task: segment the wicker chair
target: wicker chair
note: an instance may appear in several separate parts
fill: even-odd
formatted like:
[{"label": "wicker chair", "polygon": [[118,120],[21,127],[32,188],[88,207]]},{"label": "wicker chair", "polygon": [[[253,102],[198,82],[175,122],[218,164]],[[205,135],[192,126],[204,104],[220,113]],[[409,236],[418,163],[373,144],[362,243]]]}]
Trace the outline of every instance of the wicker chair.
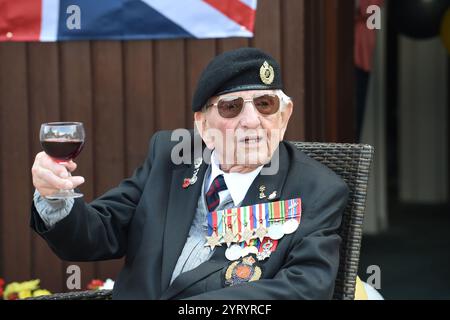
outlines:
[{"label": "wicker chair", "polygon": [[[347,184],[350,190],[349,200],[345,209],[343,218],[339,233],[343,239],[340,250],[340,263],[338,273],[335,284],[334,299],[341,300],[354,300],[355,288],[359,259],[362,234],[362,228],[370,166],[373,156],[374,148],[368,145],[355,144],[318,143],[298,142],[291,142],[298,148],[314,159],[326,165],[340,176]],[[99,290],[97,291],[88,291],[53,294],[54,295],[33,298],[37,300],[77,300],[81,299],[94,300],[100,300],[111,299],[111,290]]]},{"label": "wicker chair", "polygon": [[354,300],[356,280],[358,268],[360,251],[362,236],[362,229],[364,214],[370,167],[372,160],[374,150],[372,146],[360,144],[311,143],[299,142],[292,142],[298,148],[314,159],[326,165],[342,178],[347,184],[350,190],[349,199],[345,209],[339,233],[342,238],[342,242],[340,250],[340,263],[335,284],[334,299],[343,300]]}]

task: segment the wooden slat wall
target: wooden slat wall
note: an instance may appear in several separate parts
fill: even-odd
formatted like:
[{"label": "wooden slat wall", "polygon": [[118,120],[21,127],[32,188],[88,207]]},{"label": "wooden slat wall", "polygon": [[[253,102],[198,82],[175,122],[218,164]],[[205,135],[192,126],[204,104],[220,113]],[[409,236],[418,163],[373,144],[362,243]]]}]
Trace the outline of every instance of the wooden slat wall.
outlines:
[{"label": "wooden slat wall", "polygon": [[[255,37],[251,39],[242,38],[199,40],[125,41],[86,41],[51,43],[0,43],[0,269],[0,276],[8,281],[20,281],[40,277],[42,286],[53,291],[65,291],[66,268],[70,263],[61,261],[50,250],[43,240],[30,231],[29,224],[29,212],[33,191],[30,172],[35,154],[41,150],[38,138],[40,124],[49,121],[83,121],[87,131],[86,145],[77,161],[79,167],[77,173],[86,177],[86,182],[81,188],[86,200],[90,201],[129,176],[146,156],[149,138],[157,130],[194,126],[190,102],[200,73],[213,56],[227,50],[244,46],[255,46],[267,51],[280,61],[287,94],[294,99],[295,109],[287,133],[287,139],[306,140],[349,141],[353,124],[352,81],[340,82],[342,76],[352,74],[352,23],[345,22],[353,13],[353,1],[301,0],[260,0],[258,4]],[[92,278],[115,278],[123,260],[119,260],[94,263],[76,263],[81,267],[83,289]]]},{"label": "wooden slat wall", "polygon": [[[61,110],[61,120],[68,121],[75,119],[84,123],[87,137],[83,151],[77,159],[78,169],[77,174],[84,176],[87,181],[91,181],[91,183],[85,183],[82,188],[86,201],[90,201],[94,198],[96,183],[94,171],[94,140],[93,95],[92,62],[90,42],[66,42],[59,44],[59,55],[61,72],[59,81],[61,96],[60,104]],[[96,275],[95,264],[91,263],[77,263],[80,267],[82,271],[83,288]],[[70,263],[62,263],[62,269],[64,280],[67,277],[65,270]],[[45,284],[44,280],[39,273],[35,277],[41,277],[43,286]],[[60,291],[64,289],[56,286],[56,290]],[[61,283],[65,285],[65,280]]]},{"label": "wooden slat wall", "polygon": [[32,237],[28,225],[30,207],[29,202],[32,196],[30,176],[30,167],[32,156],[30,151],[31,135],[28,88],[28,79],[27,45],[22,43],[8,44],[8,50],[0,49],[0,60],[8,63],[2,63],[0,75],[0,94],[1,115],[0,119],[1,131],[0,135],[1,147],[1,181],[0,185],[1,197],[1,241],[2,249],[1,253],[2,273],[9,279],[28,279],[36,259],[34,245],[38,243],[32,241]]},{"label": "wooden slat wall", "polygon": [[[41,151],[39,143],[39,135],[34,133],[39,133],[41,123],[49,121],[55,121],[61,118],[60,101],[60,90],[55,89],[59,87],[59,65],[58,48],[51,44],[30,43],[27,50],[28,88],[28,110],[30,122],[29,128],[30,156],[34,155]],[[41,277],[44,279],[49,279],[48,286],[54,288],[58,288],[63,279],[61,262],[55,255],[49,254],[48,246],[43,239],[36,234],[32,232],[31,255],[32,259],[31,264],[32,277]],[[17,197],[13,199],[21,199]],[[7,255],[4,259],[8,259]],[[29,89],[37,88],[33,90]]]}]

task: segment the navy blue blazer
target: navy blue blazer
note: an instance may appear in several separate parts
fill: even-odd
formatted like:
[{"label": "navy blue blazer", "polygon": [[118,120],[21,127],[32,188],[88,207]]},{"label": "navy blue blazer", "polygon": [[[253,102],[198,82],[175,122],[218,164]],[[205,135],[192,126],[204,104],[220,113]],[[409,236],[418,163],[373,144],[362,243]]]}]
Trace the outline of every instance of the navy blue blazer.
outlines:
[{"label": "navy blue blazer", "polygon": [[[249,189],[242,204],[246,205],[297,198],[302,198],[302,216],[300,226],[295,232],[280,239],[277,248],[268,259],[261,262],[262,276],[259,280],[229,287],[224,285],[224,274],[229,263],[224,254],[225,246],[217,247],[211,259],[190,271],[183,273],[170,285],[171,275],[185,243],[194,215],[207,165],[203,162],[198,173],[199,182],[182,189],[183,179],[193,176],[194,164],[172,164],[170,151],[177,142],[171,141],[171,131],[156,132],[151,139],[147,158],[132,176],[89,204],[82,199],[76,199],[70,214],[48,231],[32,204],[31,226],[48,244],[57,256],[67,261],[95,261],[125,257],[125,263],[114,285],[113,299],[328,299],[332,298],[339,261],[340,237],[337,233],[348,196],[348,187],[333,171],[309,157],[288,142],[282,141],[279,146],[279,172],[275,175],[258,175]],[[277,197],[271,200],[259,198],[259,185],[265,185],[269,195],[272,190],[277,190]]]}]

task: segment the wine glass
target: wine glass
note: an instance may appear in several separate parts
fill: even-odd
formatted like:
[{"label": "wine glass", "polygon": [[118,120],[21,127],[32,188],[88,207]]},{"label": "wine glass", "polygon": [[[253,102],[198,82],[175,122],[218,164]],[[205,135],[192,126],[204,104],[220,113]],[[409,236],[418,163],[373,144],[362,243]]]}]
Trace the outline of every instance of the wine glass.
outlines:
[{"label": "wine glass", "polygon": [[[80,122],[53,122],[42,124],[40,130],[40,143],[45,152],[56,162],[60,164],[64,164],[75,158],[79,155],[84,145],[85,139],[85,133],[83,124]],[[46,196],[47,199],[57,199],[78,198],[84,195],[73,190],[60,190],[52,195]],[[70,171],[68,170],[68,176],[71,176]]]}]

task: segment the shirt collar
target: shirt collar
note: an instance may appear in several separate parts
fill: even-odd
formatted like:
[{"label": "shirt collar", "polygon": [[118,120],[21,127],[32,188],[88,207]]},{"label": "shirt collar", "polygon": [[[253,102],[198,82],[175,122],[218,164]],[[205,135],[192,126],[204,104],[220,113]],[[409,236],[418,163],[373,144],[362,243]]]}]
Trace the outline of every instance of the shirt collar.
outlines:
[{"label": "shirt collar", "polygon": [[227,173],[223,172],[220,168],[220,164],[215,156],[215,151],[213,151],[211,155],[211,171],[210,178],[207,187],[208,190],[212,182],[217,176],[222,175],[224,176],[224,179],[233,201],[235,206],[238,206],[244,199],[247,192],[254,180],[260,172],[263,167],[262,165],[257,168],[251,172],[247,173]]}]

